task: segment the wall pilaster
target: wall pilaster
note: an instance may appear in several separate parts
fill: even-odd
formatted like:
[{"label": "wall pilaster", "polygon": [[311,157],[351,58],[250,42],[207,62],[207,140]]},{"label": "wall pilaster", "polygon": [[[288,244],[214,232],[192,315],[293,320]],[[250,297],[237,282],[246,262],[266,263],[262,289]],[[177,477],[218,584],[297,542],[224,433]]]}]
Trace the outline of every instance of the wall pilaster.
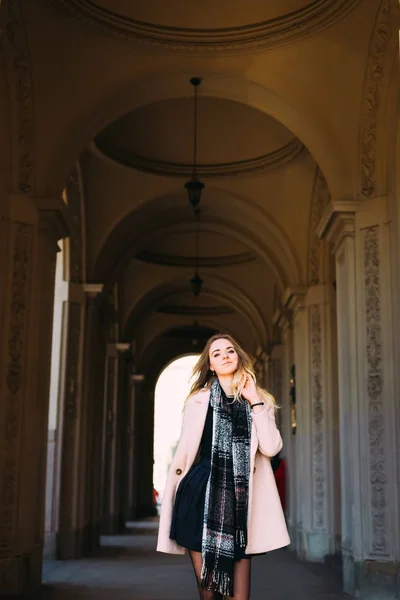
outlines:
[{"label": "wall pilaster", "polygon": [[119,378],[122,374],[121,364],[123,353],[130,349],[130,345],[123,343],[108,343],[107,350],[104,391],[104,410],[105,418],[103,430],[103,447],[102,486],[102,522],[101,529],[104,534],[117,533],[121,528],[121,508],[120,497],[122,484],[120,475],[121,459],[119,450],[121,446],[121,437],[123,433],[121,420],[122,414],[122,398],[120,404],[118,395],[119,385]]},{"label": "wall pilaster", "polygon": [[306,557],[313,561],[321,561],[336,552],[337,512],[335,508],[340,501],[338,493],[338,455],[337,424],[338,418],[336,384],[336,329],[332,311],[334,289],[330,281],[329,283],[311,286],[308,290],[306,301],[308,316],[309,387],[309,420],[307,425],[310,454],[311,484],[306,536],[307,540]]},{"label": "wall pilaster", "polygon": [[68,283],[67,299],[63,302],[62,319],[62,347],[60,363],[60,397],[59,401],[60,411],[57,429],[60,437],[60,491],[58,499],[58,516],[56,549],[58,558],[62,559],[77,558],[84,554],[86,543],[84,539],[84,525],[82,521],[81,508],[80,472],[84,449],[82,444],[84,425],[84,412],[82,388],[82,368],[86,314],[85,307],[86,301],[84,287],[80,284]]},{"label": "wall pilaster", "polygon": [[98,547],[101,528],[101,522],[102,444],[102,435],[104,419],[104,378],[98,374],[104,374],[107,342],[107,325],[104,321],[103,315],[104,309],[103,284],[93,284],[84,284],[86,300],[85,312],[86,316],[85,327],[85,340],[83,354],[83,373],[82,377],[83,411],[82,425],[80,441],[83,459],[80,465],[80,491],[81,495],[80,504],[82,512],[80,518],[83,525],[83,548],[84,554]]},{"label": "wall pilaster", "polygon": [[44,532],[44,501],[51,342],[55,268],[58,239],[67,235],[68,227],[61,201],[55,198],[33,198],[3,193],[1,198],[2,208],[1,232],[2,236],[1,275],[2,301],[1,305],[0,376],[1,395],[0,412],[0,496],[1,500],[0,523],[0,596],[29,593],[40,585]]},{"label": "wall pilaster", "polygon": [[294,291],[288,290],[284,298],[285,307],[292,311],[293,329],[293,351],[296,374],[296,477],[295,483],[297,508],[296,513],[296,522],[292,542],[299,556],[306,557],[307,541],[305,535],[307,524],[309,497],[309,492],[311,485],[311,473],[307,466],[309,462],[309,453],[307,424],[309,420],[308,391],[309,387],[308,370],[308,315],[305,303],[306,288]]},{"label": "wall pilaster", "polygon": [[399,502],[396,463],[399,452],[395,431],[396,416],[394,391],[390,257],[389,248],[389,229],[385,197],[350,205],[345,210],[338,210],[326,219],[326,227],[320,232],[332,241],[336,258],[338,323],[341,482],[342,496],[342,548],[344,587],[347,592],[362,598],[397,598],[399,594]]},{"label": "wall pilaster", "polygon": [[125,401],[125,413],[126,417],[124,423],[122,423],[123,433],[123,469],[122,473],[123,489],[123,496],[122,500],[124,521],[133,520],[136,509],[134,499],[134,481],[135,477],[134,470],[134,441],[135,419],[135,387],[136,389],[135,375],[130,373],[123,381],[123,386]]}]

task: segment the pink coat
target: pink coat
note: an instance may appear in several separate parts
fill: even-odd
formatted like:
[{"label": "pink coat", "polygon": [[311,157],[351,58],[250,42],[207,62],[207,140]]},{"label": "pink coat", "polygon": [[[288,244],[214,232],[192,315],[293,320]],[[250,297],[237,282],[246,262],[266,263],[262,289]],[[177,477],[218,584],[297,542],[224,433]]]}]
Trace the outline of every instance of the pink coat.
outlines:
[{"label": "pink coat", "polygon": [[[274,407],[265,406],[258,414],[252,413],[251,449],[251,465],[249,485],[249,496],[247,530],[248,534],[247,554],[255,554],[273,550],[285,546],[290,543],[282,508],[269,458],[277,454],[282,446],[282,439],[275,423]],[[185,407],[180,440],[168,475],[163,497],[159,526],[157,551],[175,554],[185,554],[186,550],[169,537],[172,514],[176,491],[180,482],[190,469],[194,462],[199,448],[205,422],[209,401],[209,390],[202,390],[189,398]]]}]

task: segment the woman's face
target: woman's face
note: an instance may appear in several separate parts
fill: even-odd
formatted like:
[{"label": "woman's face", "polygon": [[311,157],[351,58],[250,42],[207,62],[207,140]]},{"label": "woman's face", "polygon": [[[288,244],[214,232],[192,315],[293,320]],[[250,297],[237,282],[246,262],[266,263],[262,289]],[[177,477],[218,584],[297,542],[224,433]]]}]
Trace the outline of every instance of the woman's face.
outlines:
[{"label": "woman's face", "polygon": [[230,341],[223,338],[214,341],[211,346],[209,352],[209,357],[210,369],[215,372],[217,376],[232,375],[238,369],[238,354]]}]

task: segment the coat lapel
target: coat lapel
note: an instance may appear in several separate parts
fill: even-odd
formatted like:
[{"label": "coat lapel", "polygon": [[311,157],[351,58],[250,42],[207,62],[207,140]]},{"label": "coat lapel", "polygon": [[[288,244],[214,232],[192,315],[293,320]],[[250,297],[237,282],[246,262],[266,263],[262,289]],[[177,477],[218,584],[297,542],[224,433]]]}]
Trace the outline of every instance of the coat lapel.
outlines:
[{"label": "coat lapel", "polygon": [[198,392],[195,398],[194,413],[190,425],[190,431],[188,431],[187,446],[187,461],[186,470],[189,470],[195,459],[199,449],[204,428],[209,402],[209,390]]}]

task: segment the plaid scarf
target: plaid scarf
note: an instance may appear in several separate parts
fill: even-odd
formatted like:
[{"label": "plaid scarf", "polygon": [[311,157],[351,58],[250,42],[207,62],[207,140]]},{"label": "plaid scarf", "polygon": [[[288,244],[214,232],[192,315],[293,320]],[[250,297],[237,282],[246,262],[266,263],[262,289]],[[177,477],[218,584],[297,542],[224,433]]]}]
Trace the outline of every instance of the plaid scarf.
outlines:
[{"label": "plaid scarf", "polygon": [[202,540],[202,548],[203,566],[201,576],[201,587],[226,595],[234,596],[233,580],[235,547],[245,548],[247,544],[248,491],[250,468],[250,448],[251,420],[249,403],[229,402],[224,394],[217,378],[211,385],[210,402],[214,412],[211,460],[211,470],[206,490]]}]

